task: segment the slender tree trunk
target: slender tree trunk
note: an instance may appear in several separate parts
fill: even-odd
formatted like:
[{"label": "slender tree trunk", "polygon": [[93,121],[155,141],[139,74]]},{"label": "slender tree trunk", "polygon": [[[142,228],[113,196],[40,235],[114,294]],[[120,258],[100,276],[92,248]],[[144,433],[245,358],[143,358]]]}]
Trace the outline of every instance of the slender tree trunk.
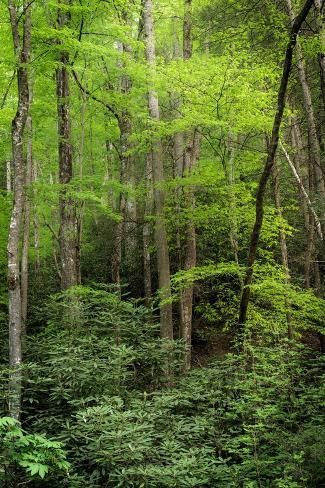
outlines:
[{"label": "slender tree trunk", "polygon": [[324,2],[321,0],[315,0],[315,5],[317,10],[319,21],[318,19],[318,24],[321,50],[320,48],[319,58],[320,74],[321,90],[323,102],[323,110],[325,110],[325,37],[324,14]]},{"label": "slender tree trunk", "polygon": [[146,179],[147,187],[144,214],[143,237],[143,259],[144,281],[144,293],[146,306],[150,308],[152,296],[151,264],[150,244],[151,242],[151,225],[149,219],[153,212],[153,199],[152,176],[152,156],[149,152],[147,156],[146,171]]},{"label": "slender tree trunk", "polygon": [[[61,289],[64,290],[78,283],[77,258],[77,223],[75,202],[70,195],[67,187],[71,181],[73,174],[73,160],[71,138],[70,94],[70,78],[68,69],[69,61],[69,53],[62,49],[59,56],[59,66],[56,71],[57,97],[58,127],[59,147],[58,146],[59,160],[59,181],[62,186],[59,203],[60,209],[60,229],[59,233],[60,249]],[[66,28],[70,21],[70,14],[65,8],[59,9],[58,14],[58,29]],[[70,1],[66,2],[60,2],[66,7],[70,5]]]},{"label": "slender tree trunk", "polygon": [[[175,133],[173,140],[173,177],[179,179],[183,177],[184,155],[184,135],[182,131]],[[175,188],[176,220],[177,218],[176,227],[176,231],[175,242],[177,258],[177,268],[182,269],[182,261],[180,228],[179,221],[181,209],[181,203],[182,189],[180,185]],[[173,59],[178,60],[182,58],[182,52],[179,37],[176,28],[176,20],[174,17],[172,25],[173,31],[172,33],[173,37]],[[175,119],[181,119],[181,108],[182,102],[179,94],[174,93],[171,98],[172,107]],[[180,317],[181,315],[181,301],[180,303]]]},{"label": "slender tree trunk", "polygon": [[285,99],[292,63],[293,51],[297,41],[297,36],[302,24],[307,16],[309,11],[313,4],[313,0],[307,0],[299,15],[296,17],[291,30],[285,56],[281,81],[278,93],[277,108],[273,124],[272,133],[266,161],[262,175],[259,182],[256,198],[256,214],[254,227],[251,236],[247,267],[240,304],[239,319],[239,324],[241,328],[246,321],[250,295],[250,286],[252,282],[253,272],[260,235],[263,222],[264,204],[264,197],[268,181],[273,169],[274,161],[278,145],[279,133],[285,106]]},{"label": "slender tree trunk", "polygon": [[[117,289],[117,293],[121,296],[121,281],[120,274],[122,258],[122,242],[124,233],[125,225],[125,220],[126,198],[124,192],[122,192],[119,197],[118,206],[117,210],[119,214],[120,218],[115,227],[113,246],[112,265],[112,280],[115,285]],[[120,123],[121,156],[120,159],[121,166],[120,173],[120,181],[122,184],[126,184],[126,175],[127,167],[128,163],[123,140],[126,135],[125,130],[122,123]]]},{"label": "slender tree trunk", "polygon": [[[33,199],[34,203],[33,210],[33,218],[34,238],[35,260],[35,274],[38,280],[40,273],[41,265],[40,260],[40,250],[39,227],[39,219],[37,211],[37,205],[35,204],[37,197],[37,190],[33,187]],[[32,168],[32,182],[37,183],[38,176],[37,165],[36,161],[32,160],[33,165]]]},{"label": "slender tree trunk", "polygon": [[[181,293],[181,334],[186,346],[186,350],[184,368],[186,372],[191,368],[192,325],[193,299],[193,284],[185,288]],[[199,133],[196,131],[183,134],[184,147],[183,156],[183,176],[191,176],[198,157],[199,145]],[[185,234],[185,246],[184,269],[189,270],[196,266],[196,232],[194,222],[191,216],[186,223]],[[183,34],[183,60],[186,61],[192,57],[192,0],[184,0],[184,7]],[[193,189],[190,187],[184,187],[184,205],[190,215],[193,215],[195,207],[195,198]]]},{"label": "slender tree trunk", "polygon": [[[193,299],[193,283],[181,291],[181,336],[185,342],[186,348],[185,361],[184,366],[185,372],[189,370],[191,366],[192,323]],[[185,231],[185,248],[184,269],[189,270],[196,266],[196,232],[193,218],[189,216]],[[199,144],[199,135],[197,130],[192,135],[192,140],[187,136],[187,143],[184,152],[184,176],[189,176],[191,175],[198,156],[197,147]],[[184,188],[184,205],[189,214],[193,215],[195,208],[195,196],[192,188]]]},{"label": "slender tree trunk", "polygon": [[[78,206],[76,209],[76,258],[77,280],[77,284],[81,284],[81,251],[82,241],[83,223],[83,219],[85,207],[85,200],[79,202]],[[80,113],[81,115],[80,123],[81,127],[80,142],[78,153],[79,177],[81,181],[83,177],[84,167],[84,157],[85,135],[86,109],[87,111],[87,99],[85,94],[80,90],[81,100],[81,109]]]},{"label": "slender tree trunk", "polygon": [[[280,224],[279,234],[279,238],[281,254],[281,260],[285,275],[285,284],[286,286],[290,284],[290,274],[288,254],[287,247],[285,230],[283,228],[282,224]],[[280,187],[280,172],[275,160],[273,170],[274,193],[276,209],[280,220],[283,218]],[[286,312],[286,318],[288,334],[288,339],[293,340],[294,332],[292,324],[291,315],[289,309],[290,304],[288,299],[287,292],[284,297],[285,302]]]},{"label": "slender tree trunk", "polygon": [[18,92],[18,102],[16,114],[12,122],[12,150],[14,174],[14,183],[13,202],[8,239],[8,281],[9,303],[9,364],[10,368],[9,385],[9,412],[11,416],[18,420],[20,416],[21,402],[21,375],[22,355],[21,344],[22,322],[22,309],[20,283],[20,272],[19,267],[20,263],[19,250],[20,233],[23,213],[24,195],[24,162],[23,139],[30,103],[28,76],[28,65],[30,57],[31,43],[31,4],[24,3],[23,31],[22,38],[20,36],[18,22],[18,11],[14,1],[9,0],[9,12],[15,53],[18,66],[17,72]]},{"label": "slender tree trunk", "polygon": [[312,175],[313,171],[309,164],[308,169],[308,177],[303,179],[302,172],[302,166],[304,166],[304,147],[300,127],[297,119],[295,117],[292,121],[292,145],[295,149],[294,160],[294,166],[299,178],[300,184],[298,183],[300,192],[301,206],[303,212],[305,227],[306,243],[306,247],[304,255],[304,286],[309,289],[310,285],[310,277],[312,252],[314,237],[314,225],[312,216],[307,203],[306,197],[302,188],[307,188],[308,192],[312,189],[310,185],[313,179]]},{"label": "slender tree trunk", "polygon": [[292,161],[291,160],[289,155],[283,145],[281,141],[280,140],[280,145],[283,152],[285,156],[291,170],[298,184],[302,194],[304,197],[309,207],[311,213],[312,213],[316,226],[317,232],[321,241],[323,241],[323,235],[321,225],[321,223],[313,207],[312,203],[306,190],[305,189],[301,180]]},{"label": "slender tree trunk", "polygon": [[[316,185],[316,190],[324,196],[325,192],[324,180],[321,165],[321,152],[317,132],[317,127],[312,100],[311,92],[307,78],[303,53],[299,40],[297,39],[296,49],[298,68],[299,78],[303,94],[304,107],[308,124],[308,134],[309,138],[310,154],[315,173]],[[295,15],[291,0],[286,0],[286,2],[291,22],[294,23]]]},{"label": "slender tree trunk", "polygon": [[[22,335],[26,334],[27,309],[28,299],[28,285],[29,275],[28,271],[29,265],[29,245],[30,223],[30,197],[25,191],[23,215],[23,239],[22,246],[21,269],[21,285],[22,319]],[[32,182],[32,169],[33,165],[32,156],[32,120],[30,115],[28,115],[26,123],[26,128],[28,132],[28,138],[26,150],[26,160],[25,183],[25,190],[29,190]]]},{"label": "slender tree trunk", "polygon": [[[301,133],[298,121],[296,118],[292,118],[291,136],[292,146],[295,150],[293,157],[293,161],[299,178],[304,186],[304,180],[302,174],[302,167],[304,164],[304,159],[302,156],[304,151]],[[309,211],[306,201],[300,186],[300,192],[301,208],[303,213],[306,232],[309,228]]]},{"label": "slender tree trunk", "polygon": [[[154,199],[156,223],[155,226],[155,240],[157,251],[158,275],[159,286],[161,295],[160,315],[161,335],[162,338],[173,339],[172,307],[171,303],[166,302],[171,298],[170,272],[169,253],[167,235],[164,215],[165,193],[162,187],[164,180],[163,153],[161,140],[159,138],[152,143],[152,170],[154,190]],[[144,10],[143,14],[146,45],[146,57],[151,73],[154,74],[155,70],[155,41],[152,8],[152,0],[144,0]],[[149,113],[153,124],[159,122],[160,118],[158,96],[154,89],[150,87],[148,94],[148,99]]]},{"label": "slender tree trunk", "polygon": [[238,256],[238,233],[236,211],[236,197],[234,192],[235,176],[235,170],[234,166],[235,154],[233,137],[229,133],[227,142],[228,150],[228,157],[225,163],[225,170],[227,181],[229,189],[229,225],[230,229],[229,232],[230,242],[233,252],[235,261],[238,265],[239,261]]},{"label": "slender tree trunk", "polygon": [[[128,267],[130,274],[133,267],[131,263],[134,263],[137,246],[136,237],[136,203],[133,197],[122,192],[119,198],[118,209],[121,219],[116,225],[115,230],[113,249],[112,272],[112,277],[113,281],[117,286],[120,293],[120,271],[122,260],[122,253],[131,266]],[[121,166],[120,173],[120,180],[122,184],[126,185],[127,183],[134,184],[134,158],[131,152],[131,145],[130,138],[132,134],[132,127],[131,116],[128,110],[124,109],[118,117],[118,122],[120,133],[120,162]],[[120,85],[119,90],[126,98],[131,91],[131,80],[127,75],[123,74],[120,78]],[[131,53],[130,47],[120,42],[118,46],[120,53]],[[120,68],[124,67],[122,59],[119,63]],[[123,242],[127,253],[122,252]],[[124,12],[124,19],[127,23],[127,14]]]}]

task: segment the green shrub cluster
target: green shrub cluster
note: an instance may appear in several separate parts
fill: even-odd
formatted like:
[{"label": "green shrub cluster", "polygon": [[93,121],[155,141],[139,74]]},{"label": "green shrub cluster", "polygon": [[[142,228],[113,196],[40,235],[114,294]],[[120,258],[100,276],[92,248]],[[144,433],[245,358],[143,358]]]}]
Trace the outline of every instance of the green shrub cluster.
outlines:
[{"label": "green shrub cluster", "polygon": [[203,368],[194,369],[187,377],[181,374],[183,345],[176,341],[172,344],[160,340],[151,315],[143,307],[132,301],[120,301],[115,294],[102,287],[81,288],[53,297],[47,308],[47,326],[28,340],[25,355],[29,362],[25,372],[24,415],[31,436],[43,431],[56,446],[64,446],[66,458],[70,465],[69,471],[45,468],[43,480],[35,470],[27,472],[16,471],[16,483],[28,480],[30,486],[82,488],[122,487],[175,488],[271,487],[286,488],[323,486],[325,463],[324,441],[325,427],[321,412],[324,401],[324,358],[313,351],[270,335],[247,340],[239,353],[233,352]]}]

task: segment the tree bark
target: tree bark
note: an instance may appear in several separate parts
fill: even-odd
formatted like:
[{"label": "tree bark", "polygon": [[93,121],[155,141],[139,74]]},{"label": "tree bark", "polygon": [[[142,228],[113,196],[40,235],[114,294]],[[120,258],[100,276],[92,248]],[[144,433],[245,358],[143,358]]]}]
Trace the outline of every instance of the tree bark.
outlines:
[{"label": "tree bark", "polygon": [[144,289],[145,303],[147,307],[150,307],[152,298],[152,290],[151,267],[151,256],[150,252],[151,232],[151,225],[149,219],[152,214],[153,210],[153,199],[152,176],[152,157],[151,153],[147,153],[146,172],[146,182],[147,186],[146,191],[146,197],[144,213],[143,238],[143,259],[144,281]]},{"label": "tree bark", "polygon": [[323,241],[323,235],[320,221],[315,210],[314,209],[311,201],[307,192],[304,187],[300,177],[296,170],[296,169],[281,141],[280,142],[280,146],[283,152],[291,170],[298,184],[300,190],[306,201],[312,215],[314,219],[316,226],[317,233],[321,241]]},{"label": "tree bark", "polygon": [[18,11],[14,1],[9,0],[9,13],[15,53],[17,64],[18,101],[16,114],[12,122],[12,154],[14,174],[14,181],[13,202],[8,239],[8,281],[9,303],[9,364],[10,368],[9,383],[9,412],[12,417],[18,420],[20,416],[21,404],[21,375],[22,355],[21,344],[22,322],[22,309],[20,283],[20,273],[19,266],[20,262],[19,251],[20,232],[22,221],[24,197],[24,161],[23,138],[30,105],[28,73],[28,64],[30,59],[31,43],[31,4],[23,3],[25,14],[21,21],[23,25],[22,39],[19,30]]},{"label": "tree bark", "polygon": [[13,190],[12,186],[12,162],[11,160],[7,160],[6,163],[6,188],[8,193],[9,193]]},{"label": "tree bark", "polygon": [[236,197],[234,192],[235,176],[234,160],[235,158],[234,142],[231,134],[229,134],[227,142],[228,150],[228,157],[225,163],[225,171],[227,182],[229,189],[229,231],[230,243],[232,248],[235,261],[238,265],[239,262],[238,253],[238,229],[236,213]]},{"label": "tree bark", "polygon": [[[184,367],[185,371],[189,370],[191,366],[192,323],[193,301],[193,292],[194,286],[191,284],[181,291],[181,336],[185,343],[186,349]],[[184,269],[189,270],[196,266],[196,234],[195,225],[192,216],[195,209],[195,198],[193,189],[189,187],[184,189],[184,205],[190,216],[186,224],[185,235],[185,248]],[[194,131],[191,138],[187,135],[187,143],[184,152],[184,171],[183,176],[190,176],[192,172],[198,157],[199,134],[198,131]]]},{"label": "tree bark", "polygon": [[[75,202],[69,194],[68,186],[71,181],[73,174],[73,159],[71,139],[71,127],[70,104],[69,100],[70,96],[70,78],[68,69],[69,65],[69,53],[62,49],[59,55],[59,66],[56,71],[57,99],[58,127],[58,133],[59,143],[58,147],[59,161],[59,182],[62,186],[59,199],[60,215],[60,228],[59,233],[60,251],[61,289],[64,290],[78,283],[77,256],[77,222]],[[58,9],[58,28],[62,29],[69,25],[70,19],[70,13],[65,9]],[[70,1],[66,2],[60,2],[66,7],[70,5]]]},{"label": "tree bark", "polygon": [[[23,219],[23,239],[22,246],[21,269],[21,285],[22,329],[22,335],[26,334],[27,309],[28,301],[28,287],[29,247],[30,219],[30,196],[25,192],[24,198]],[[32,182],[32,168],[33,164],[32,157],[32,120],[30,115],[28,115],[26,123],[26,128],[28,131],[28,138],[26,146],[26,160],[25,183],[25,190],[29,189]]]},{"label": "tree bark", "polygon": [[323,11],[324,7],[324,3],[320,0],[315,0],[315,4],[319,19],[318,23],[318,27],[320,40],[320,47],[321,47],[319,55],[320,77],[321,86],[321,90],[323,102],[323,110],[325,110],[325,38],[324,15]]},{"label": "tree bark", "polygon": [[[181,291],[181,336],[185,343],[186,349],[184,366],[184,370],[188,371],[191,366],[192,328],[193,298],[193,283]],[[194,130],[187,133],[183,134],[184,147],[183,154],[183,176],[191,176],[198,157],[200,141],[198,131]],[[196,231],[194,222],[192,217],[190,216],[186,224],[185,233],[185,246],[184,269],[189,270],[196,266]],[[184,0],[184,7],[183,34],[183,60],[186,61],[192,57],[192,0]],[[184,188],[184,205],[189,214],[193,215],[195,207],[195,197],[193,189],[189,186]]]},{"label": "tree bark", "polygon": [[[308,132],[310,151],[310,155],[314,170],[316,182],[316,189],[320,194],[324,195],[325,193],[324,178],[322,173],[321,160],[321,151],[317,133],[317,127],[312,100],[311,91],[308,83],[303,52],[298,38],[297,37],[296,49],[298,69],[300,83],[302,88],[304,105],[308,125]],[[290,20],[293,24],[295,18],[295,14],[293,9],[291,0],[286,0]]]},{"label": "tree bark", "polygon": [[[287,247],[285,230],[283,228],[282,224],[280,224],[279,234],[279,238],[281,254],[281,260],[285,275],[284,281],[286,286],[290,284],[290,274],[288,254]],[[281,197],[280,186],[280,174],[278,166],[275,160],[273,170],[274,191],[275,203],[278,215],[281,220],[283,218]],[[292,340],[294,336],[294,332],[292,324],[291,315],[289,309],[290,304],[286,293],[284,298],[285,302],[286,312],[286,318],[288,334],[288,338]]]},{"label": "tree bark", "polygon": [[[158,278],[160,293],[160,318],[161,338],[173,339],[172,305],[169,303],[171,296],[170,271],[169,252],[164,213],[165,197],[165,193],[163,188],[164,178],[163,156],[162,145],[160,138],[158,138],[152,142],[152,170],[154,190],[154,194],[155,216],[156,220],[155,227],[155,240],[157,251]],[[144,0],[144,10],[143,14],[146,45],[146,57],[150,70],[152,76],[155,72],[155,41],[152,8],[152,0]],[[150,86],[148,93],[148,100],[149,114],[153,124],[159,122],[160,116],[158,96],[155,90]]]},{"label": "tree bark", "polygon": [[267,184],[273,168],[276,153],[278,145],[279,133],[285,106],[285,99],[292,63],[293,51],[297,41],[298,33],[313,4],[313,0],[307,0],[299,15],[296,18],[292,26],[289,39],[286,50],[281,80],[278,93],[277,108],[274,119],[271,138],[266,161],[262,175],[259,182],[256,198],[256,214],[254,227],[251,236],[247,267],[240,304],[239,317],[239,327],[242,328],[247,319],[247,314],[250,296],[250,286],[252,282],[253,272],[260,235],[263,222],[264,204],[264,198]]},{"label": "tree bark", "polygon": [[[135,268],[134,263],[137,246],[136,237],[136,203],[133,197],[122,191],[119,197],[118,206],[118,210],[121,220],[116,224],[113,247],[112,274],[113,282],[117,285],[120,294],[120,270],[123,256],[130,274]],[[128,109],[123,109],[117,116],[118,124],[120,132],[120,147],[119,151],[120,159],[120,182],[125,185],[129,183],[133,186],[134,182],[134,157],[131,151],[132,147],[130,139],[132,132],[132,124],[131,115]],[[127,96],[130,92],[132,84],[130,78],[126,74],[122,74],[119,83],[119,90],[122,95]],[[120,41],[117,46],[121,54],[131,52],[131,48]],[[123,18],[127,23],[127,13],[123,12]],[[124,67],[123,59],[119,63],[120,68]],[[122,249],[122,242],[124,244],[125,254]]]}]

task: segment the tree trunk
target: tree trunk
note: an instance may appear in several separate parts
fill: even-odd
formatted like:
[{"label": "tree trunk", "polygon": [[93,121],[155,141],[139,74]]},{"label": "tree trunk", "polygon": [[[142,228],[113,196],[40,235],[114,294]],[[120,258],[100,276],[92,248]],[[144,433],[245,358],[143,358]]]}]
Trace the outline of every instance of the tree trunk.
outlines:
[{"label": "tree trunk", "polygon": [[[292,146],[295,150],[293,157],[293,162],[299,177],[301,181],[304,186],[304,180],[302,174],[302,167],[304,163],[304,159],[302,156],[304,151],[301,133],[298,120],[295,118],[293,118],[291,128],[291,142]],[[299,190],[300,190],[301,207],[304,217],[304,221],[306,232],[309,228],[309,211],[306,201],[300,186]]]},{"label": "tree trunk", "polygon": [[[189,370],[191,366],[192,323],[193,299],[193,283],[181,291],[181,336],[184,341],[186,346],[186,350],[184,367],[185,371]],[[196,266],[196,232],[193,218],[189,216],[185,231],[185,248],[184,269],[189,270]],[[197,130],[193,132],[191,140],[187,135],[187,143],[184,152],[184,171],[183,176],[190,176],[192,172],[198,157],[199,134]],[[195,198],[193,189],[189,187],[184,189],[184,205],[189,214],[193,215],[195,208]]]},{"label": "tree trunk", "polygon": [[[171,297],[170,272],[169,253],[167,235],[164,215],[165,193],[163,187],[164,179],[163,154],[161,140],[158,138],[152,142],[152,158],[155,214],[156,219],[155,228],[155,241],[157,250],[158,278],[160,293],[160,316],[161,338],[173,339],[172,304],[167,302]],[[144,10],[143,14],[146,45],[146,57],[151,73],[154,74],[155,70],[155,44],[154,29],[152,11],[152,0],[144,0]],[[150,87],[148,93],[148,100],[149,114],[153,124],[159,122],[160,118],[158,96],[154,89]]]},{"label": "tree trunk", "polygon": [[[184,136],[183,132],[178,132],[174,135],[173,142],[173,177],[179,179],[183,177],[184,153]],[[181,203],[182,189],[179,184],[175,189],[175,201],[176,223],[176,230],[175,243],[177,259],[177,268],[182,269],[182,261],[180,228],[179,221],[181,209]],[[174,17],[172,26],[173,28],[173,59],[178,60],[182,58],[182,52],[179,37],[176,28],[176,20]],[[182,103],[181,98],[177,93],[172,95],[171,99],[173,114],[175,119],[181,119],[181,107]],[[181,302],[180,304],[180,317],[181,315]]]},{"label": "tree trunk", "polygon": [[151,266],[150,244],[151,240],[151,225],[149,219],[152,213],[153,209],[153,199],[152,176],[152,162],[151,153],[148,153],[147,157],[146,172],[146,182],[147,186],[146,193],[146,197],[144,213],[143,238],[143,259],[144,281],[144,289],[145,303],[148,308],[151,304],[152,294]]},{"label": "tree trunk", "polygon": [[[71,181],[73,173],[73,160],[71,138],[71,122],[69,97],[70,97],[68,64],[69,65],[69,53],[63,50],[59,54],[59,66],[56,71],[57,97],[58,127],[59,147],[58,145],[59,161],[59,181],[62,186],[59,203],[60,211],[60,229],[59,233],[60,251],[61,289],[64,290],[78,283],[77,258],[77,223],[75,203],[73,199],[69,194],[68,186]],[[67,10],[59,8],[58,15],[58,28],[61,29],[67,26],[70,21],[70,14]],[[64,3],[65,8],[70,3]]]},{"label": "tree trunk", "polygon": [[[288,255],[287,247],[285,230],[283,228],[281,223],[280,225],[279,234],[279,238],[281,254],[281,260],[285,275],[285,284],[286,286],[290,284],[290,275]],[[279,218],[282,220],[283,216],[282,211],[281,197],[280,186],[280,175],[278,166],[275,160],[273,170],[274,194],[276,207]],[[286,318],[288,334],[288,338],[292,341],[294,334],[289,306],[290,306],[287,294],[284,296],[286,311]]]},{"label": "tree trunk", "polygon": [[15,53],[18,66],[17,72],[18,92],[18,102],[16,114],[12,122],[12,151],[14,175],[14,183],[13,202],[8,239],[8,281],[9,303],[9,364],[10,368],[9,383],[9,412],[11,416],[18,420],[20,416],[21,404],[21,375],[22,355],[21,344],[22,322],[22,310],[19,266],[20,262],[19,253],[19,245],[23,211],[24,197],[24,162],[23,139],[30,103],[28,76],[28,65],[30,57],[31,43],[31,4],[24,3],[23,31],[22,40],[20,36],[18,22],[18,11],[14,1],[9,0],[9,12]]},{"label": "tree trunk", "polygon": [[228,156],[225,162],[225,171],[227,182],[229,189],[229,233],[231,248],[232,248],[235,261],[238,265],[239,262],[238,253],[238,230],[236,212],[236,197],[234,192],[235,176],[235,169],[234,167],[235,153],[233,137],[229,133],[227,142],[228,150]]},{"label": "tree trunk", "polygon": [[[113,281],[117,286],[120,294],[120,271],[122,259],[122,243],[124,242],[124,246],[127,252],[123,254],[129,264],[134,263],[137,246],[136,237],[136,204],[134,198],[126,194],[123,190],[119,197],[118,210],[121,220],[116,224],[113,247],[112,274]],[[120,133],[120,162],[121,166],[120,173],[120,182],[125,185],[128,183],[134,184],[133,171],[134,173],[134,158],[131,152],[131,145],[130,138],[132,134],[132,129],[131,116],[128,110],[125,109],[117,116]],[[127,75],[123,74],[120,78],[120,82],[119,91],[125,96],[129,95],[131,88],[131,80]],[[132,49],[119,41],[118,48],[121,53],[129,53]],[[124,68],[122,59],[119,63],[119,67]],[[124,20],[127,21],[127,14],[123,13]],[[131,274],[132,265],[127,268]]]},{"label": "tree trunk", "polygon": [[[41,265],[40,260],[40,255],[39,232],[39,219],[37,211],[37,207],[34,202],[33,211],[33,215],[34,237],[35,260],[35,270],[36,278],[39,279]],[[37,164],[35,160],[33,160],[32,175],[32,179],[33,183],[36,183],[38,178]],[[33,190],[33,199],[35,203],[37,192],[35,188]]]},{"label": "tree trunk", "polygon": [[[30,197],[25,191],[23,215],[24,219],[23,224],[23,239],[22,246],[21,269],[21,285],[22,319],[22,336],[26,333],[27,310],[28,298],[28,270],[29,244],[30,222]],[[33,165],[32,156],[32,120],[30,115],[29,115],[26,122],[26,128],[28,131],[28,138],[26,150],[26,160],[25,183],[25,189],[29,189],[32,182],[32,169]]]},{"label": "tree trunk", "polygon": [[8,193],[9,193],[13,190],[12,186],[12,162],[11,160],[7,160],[6,163],[6,188]]},{"label": "tree trunk", "polygon": [[[316,182],[316,191],[323,195],[325,194],[324,180],[321,167],[321,152],[317,132],[317,127],[312,100],[311,92],[307,78],[303,53],[299,40],[297,38],[296,50],[297,56],[298,70],[300,83],[302,88],[304,105],[308,126],[308,133],[311,159],[313,163]],[[291,0],[286,0],[286,2],[291,22],[293,23],[295,18],[295,13],[293,9]]]},{"label": "tree trunk", "polygon": [[278,145],[279,133],[285,106],[285,99],[292,63],[293,51],[297,41],[297,36],[302,24],[307,16],[309,11],[313,4],[313,0],[307,0],[299,15],[296,18],[292,26],[285,56],[281,81],[278,93],[277,108],[274,119],[271,138],[268,150],[268,154],[262,175],[259,182],[256,198],[256,214],[254,227],[251,236],[247,267],[240,304],[239,319],[239,325],[241,328],[247,319],[247,314],[250,295],[250,286],[252,282],[253,270],[263,221],[264,205],[264,198],[267,184],[273,168],[276,153]]},{"label": "tree trunk", "polygon": [[316,225],[316,229],[319,237],[322,242],[323,240],[323,235],[321,225],[321,223],[313,207],[312,203],[306,190],[305,189],[301,180],[292,161],[291,160],[289,155],[283,145],[281,141],[280,140],[280,145],[283,152],[285,156],[291,170],[298,184],[302,194],[304,197],[309,207],[311,213],[314,219]]},{"label": "tree trunk", "polygon": [[315,0],[315,4],[317,11],[319,20],[318,23],[318,27],[320,39],[320,45],[321,47],[319,55],[320,77],[321,86],[321,90],[323,102],[323,110],[325,110],[325,38],[324,15],[323,10],[324,6],[324,2],[320,0]]},{"label": "tree trunk", "polygon": [[[191,366],[192,323],[193,301],[193,283],[181,291],[181,336],[184,341],[186,346],[186,350],[184,367],[185,371],[189,370]],[[196,131],[183,134],[184,147],[183,154],[183,176],[191,176],[198,157],[199,145],[199,133]],[[185,237],[185,246],[184,269],[189,270],[196,266],[196,231],[192,216],[186,222]],[[183,60],[186,61],[192,57],[192,0],[184,0],[184,7],[183,34]],[[184,189],[184,206],[191,216],[194,213],[195,205],[195,198],[193,189],[190,186]]]}]

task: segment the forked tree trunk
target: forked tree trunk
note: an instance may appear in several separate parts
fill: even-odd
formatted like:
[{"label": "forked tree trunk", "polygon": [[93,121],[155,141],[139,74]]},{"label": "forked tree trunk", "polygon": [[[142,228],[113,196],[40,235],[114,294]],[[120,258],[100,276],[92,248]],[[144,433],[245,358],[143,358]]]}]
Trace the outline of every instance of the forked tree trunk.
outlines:
[{"label": "forked tree trunk", "polygon": [[[60,259],[61,289],[64,290],[78,283],[77,256],[77,220],[75,203],[68,190],[68,186],[71,181],[73,174],[73,160],[71,138],[71,126],[70,105],[69,101],[70,93],[69,83],[70,79],[68,68],[69,62],[69,53],[62,49],[59,55],[59,66],[56,71],[57,99],[58,125],[58,132],[59,144],[58,148],[59,158],[59,181],[62,186],[59,203],[60,211],[60,229],[59,233],[60,251]],[[65,8],[70,5],[69,0],[66,2],[61,2],[64,7],[58,10],[58,28],[61,29],[67,26],[70,21],[70,13]]]},{"label": "forked tree trunk", "polygon": [[23,25],[22,39],[19,30],[18,10],[14,1],[9,0],[9,12],[15,53],[18,66],[17,72],[18,92],[18,102],[16,114],[12,122],[12,149],[14,176],[13,202],[8,239],[8,281],[9,303],[9,364],[10,368],[9,383],[9,412],[12,417],[18,420],[20,416],[21,404],[21,375],[22,357],[21,340],[22,326],[20,278],[20,272],[19,267],[20,263],[19,250],[20,233],[22,221],[24,198],[24,162],[23,139],[30,103],[28,76],[28,65],[30,57],[31,43],[31,4],[24,3],[23,7],[25,13],[21,21]]},{"label": "forked tree trunk", "polygon": [[266,161],[262,175],[259,182],[256,198],[256,214],[254,226],[251,236],[247,267],[240,304],[239,317],[239,327],[243,327],[247,319],[247,314],[250,296],[250,286],[252,282],[253,272],[261,230],[263,222],[264,204],[264,198],[267,185],[270,176],[272,172],[279,139],[279,133],[285,106],[285,100],[288,82],[291,70],[292,63],[293,51],[297,41],[297,35],[313,4],[313,0],[307,0],[299,15],[296,18],[292,26],[284,60],[283,70],[278,95],[276,113],[274,119],[271,138]]},{"label": "forked tree trunk", "polygon": [[[155,216],[156,220],[155,227],[155,240],[157,251],[158,278],[160,293],[160,325],[162,338],[173,339],[172,306],[170,302],[171,294],[169,253],[167,235],[164,212],[165,200],[165,192],[163,188],[164,178],[163,155],[162,144],[160,138],[158,138],[152,142],[152,170],[154,190],[154,196]],[[154,74],[155,70],[155,41],[152,8],[152,0],[144,0],[144,10],[143,14],[146,45],[146,57],[151,73]],[[160,118],[158,95],[154,89],[150,87],[148,93],[148,100],[149,114],[153,124],[159,122]]]}]

